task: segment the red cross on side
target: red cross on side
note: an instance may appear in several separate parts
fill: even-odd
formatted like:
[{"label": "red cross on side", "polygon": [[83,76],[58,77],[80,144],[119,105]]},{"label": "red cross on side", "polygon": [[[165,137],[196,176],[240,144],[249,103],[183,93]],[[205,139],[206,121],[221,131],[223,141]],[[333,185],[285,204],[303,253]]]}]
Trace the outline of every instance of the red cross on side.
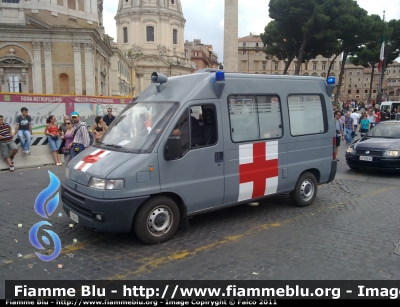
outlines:
[{"label": "red cross on side", "polygon": [[252,198],[256,198],[264,196],[265,191],[266,187],[266,179],[269,178],[278,176],[278,159],[266,160],[266,143],[254,143],[253,146],[253,163],[243,164],[239,165],[239,170],[240,176],[239,183],[253,182],[253,187]]},{"label": "red cross on side", "polygon": [[94,155],[89,155],[85,157],[82,161],[83,163],[78,168],[78,170],[82,170],[87,164],[93,164],[99,160],[101,157],[99,156],[105,152],[105,150],[101,150]]}]

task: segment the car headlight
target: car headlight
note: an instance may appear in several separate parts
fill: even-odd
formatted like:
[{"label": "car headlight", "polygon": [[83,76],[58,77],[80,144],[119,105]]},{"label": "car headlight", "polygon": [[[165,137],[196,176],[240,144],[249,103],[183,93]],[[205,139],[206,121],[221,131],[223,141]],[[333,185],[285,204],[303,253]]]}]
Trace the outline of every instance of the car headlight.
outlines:
[{"label": "car headlight", "polygon": [[383,156],[390,157],[398,157],[400,153],[400,151],[398,150],[388,150],[384,152]]},{"label": "car headlight", "polygon": [[120,190],[124,189],[124,180],[122,179],[104,179],[93,177],[92,176],[87,187],[90,187],[95,189],[104,190]]},{"label": "car headlight", "polygon": [[346,153],[350,154],[354,154],[354,149],[350,147],[349,146],[346,150]]}]

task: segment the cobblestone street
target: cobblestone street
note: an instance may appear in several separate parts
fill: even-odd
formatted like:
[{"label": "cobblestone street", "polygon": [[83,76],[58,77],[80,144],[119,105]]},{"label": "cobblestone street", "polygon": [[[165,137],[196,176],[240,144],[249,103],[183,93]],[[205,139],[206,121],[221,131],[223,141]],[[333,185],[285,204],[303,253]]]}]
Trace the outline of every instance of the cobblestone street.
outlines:
[{"label": "cobblestone street", "polygon": [[4,280],[92,280],[96,279],[117,280],[137,279],[142,280],[219,280],[308,280],[312,279],[349,280],[400,280],[400,256],[395,253],[396,244],[400,242],[400,203],[400,174],[359,171],[352,171],[346,165],[344,154],[345,147],[340,147],[338,174],[332,183],[320,186],[316,200],[312,206],[303,208],[295,207],[287,195],[280,195],[265,200],[258,206],[243,205],[191,218],[189,229],[180,229],[175,237],[166,243],[150,246],[143,244],[131,234],[104,234],[85,229],[71,221],[64,213],[60,204],[50,218],[51,228],[61,239],[62,251],[58,258],[49,262],[42,262],[35,254],[36,249],[31,245],[28,234],[31,226],[44,219],[35,213],[33,206],[36,197],[49,183],[48,170],[62,180],[66,168],[53,166],[30,169],[17,169],[14,173],[0,172],[2,212],[0,226],[2,235],[0,239],[0,298],[4,298]]}]

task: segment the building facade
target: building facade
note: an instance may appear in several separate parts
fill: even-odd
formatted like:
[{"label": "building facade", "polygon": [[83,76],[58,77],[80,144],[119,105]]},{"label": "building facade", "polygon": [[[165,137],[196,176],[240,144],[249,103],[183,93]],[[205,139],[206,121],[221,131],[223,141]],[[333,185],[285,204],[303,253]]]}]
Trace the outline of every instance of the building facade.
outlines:
[{"label": "building facade", "polygon": [[383,94],[393,101],[400,101],[400,63],[396,62],[393,63],[388,65],[388,66],[385,73],[386,73],[383,84],[384,84],[383,89]]},{"label": "building facade", "polygon": [[117,47],[126,54],[128,58],[132,60],[133,66],[135,70],[135,92],[138,94],[146,88],[151,82],[151,74],[155,71],[170,76],[174,76],[192,73],[195,68],[191,62],[190,57],[185,54],[184,39],[184,29],[186,21],[183,16],[181,2],[180,0],[154,0],[150,1],[140,0],[119,0],[118,10],[115,17],[117,28]]},{"label": "building facade", "polygon": [[125,55],[125,53],[118,49],[116,42],[112,41],[111,46],[113,52],[113,56],[111,58],[110,76],[111,90],[111,96],[128,96],[132,97],[135,96],[135,72],[132,61],[128,59]]},{"label": "building facade", "polygon": [[102,25],[102,8],[103,0],[43,0],[39,1],[19,0],[5,1],[0,2],[0,92],[19,92],[43,94],[110,95],[110,59],[113,54],[108,36],[104,34],[104,29]]},{"label": "building facade", "polygon": [[[375,66],[373,77],[371,76],[372,68],[365,68],[361,66],[356,66],[350,63],[345,63],[345,71],[341,96],[340,95],[342,101],[353,100],[368,100],[370,95],[372,100],[376,100],[378,96],[380,73]],[[400,63],[395,62],[387,66],[382,84],[383,100],[399,100],[400,92]],[[370,92],[370,87],[371,77],[372,79],[372,89]]]},{"label": "building facade", "polygon": [[[243,73],[270,74],[283,74],[285,66],[285,62],[272,58],[266,56],[263,51],[263,43],[260,35],[250,33],[249,36],[238,38],[238,71]],[[330,66],[332,64],[329,74],[338,78],[339,75],[341,62],[339,58],[334,59],[334,57],[329,58],[325,58],[321,56],[317,56],[316,58],[301,64],[300,75],[306,75],[326,77]],[[294,59],[289,66],[287,73],[290,74],[294,74],[297,59]]]},{"label": "building facade", "polygon": [[196,69],[211,68],[217,69],[219,66],[218,58],[217,54],[213,50],[212,45],[206,45],[202,44],[200,39],[194,39],[193,42],[185,41],[185,56],[190,57],[192,62],[195,63]]}]

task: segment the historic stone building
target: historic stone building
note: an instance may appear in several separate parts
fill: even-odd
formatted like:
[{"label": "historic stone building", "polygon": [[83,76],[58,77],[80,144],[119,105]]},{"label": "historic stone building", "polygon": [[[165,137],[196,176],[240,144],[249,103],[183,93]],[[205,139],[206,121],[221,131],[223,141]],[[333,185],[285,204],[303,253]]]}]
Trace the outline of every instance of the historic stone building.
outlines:
[{"label": "historic stone building", "polygon": [[386,96],[392,100],[395,101],[400,101],[400,63],[396,62],[393,63],[388,65],[387,69],[386,70],[386,76],[385,76],[383,84],[384,84],[383,89],[384,96]]},{"label": "historic stone building", "polygon": [[[250,35],[238,39],[238,71],[246,73],[282,74],[285,67],[285,62],[272,58],[266,57],[263,51],[263,43],[260,36],[250,33]],[[300,75],[309,75],[326,77],[329,69],[329,65],[334,61],[330,71],[330,75],[335,76],[338,80],[341,62],[339,57],[335,59],[333,58],[325,58],[321,56],[317,56],[317,57],[301,65]],[[289,66],[287,74],[294,74],[296,62],[296,58]]]},{"label": "historic stone building", "polygon": [[[356,66],[350,63],[346,63],[341,96],[340,97],[342,101],[353,100],[368,100],[370,95],[372,100],[376,100],[378,96],[380,73],[375,66],[373,77],[372,75],[372,89],[370,93],[370,87],[372,68],[365,68],[361,66]],[[387,66],[382,84],[383,100],[399,100],[400,96],[400,63],[395,62]]]},{"label": "historic stone building", "polygon": [[135,92],[138,94],[146,88],[151,82],[151,74],[156,71],[169,76],[174,76],[193,73],[194,67],[191,62],[190,55],[185,55],[184,44],[184,33],[185,21],[182,11],[181,0],[119,0],[118,10],[115,17],[117,28],[117,47],[125,53],[128,58],[132,60],[135,71]]},{"label": "historic stone building", "polygon": [[3,0],[0,4],[0,91],[7,92],[21,92],[41,94],[110,95],[110,59],[112,52],[108,36],[104,34],[104,29],[102,25],[102,8],[103,0],[43,0],[39,1],[19,0]]},{"label": "historic stone building", "polygon": [[185,41],[185,56],[190,57],[192,62],[195,63],[196,69],[211,68],[215,68],[215,69],[219,68],[218,56],[213,50],[212,45],[206,45],[202,44],[200,39],[194,39],[193,42]]}]

